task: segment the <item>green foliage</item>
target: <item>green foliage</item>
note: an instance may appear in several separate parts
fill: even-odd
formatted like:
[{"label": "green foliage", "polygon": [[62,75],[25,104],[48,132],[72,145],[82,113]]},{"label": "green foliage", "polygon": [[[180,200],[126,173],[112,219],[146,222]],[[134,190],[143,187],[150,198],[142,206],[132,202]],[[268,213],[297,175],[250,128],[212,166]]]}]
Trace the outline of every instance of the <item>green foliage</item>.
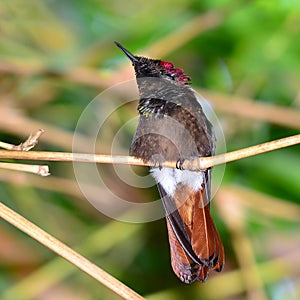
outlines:
[{"label": "green foliage", "polygon": [[[97,94],[114,84],[133,77],[133,73],[123,74],[122,67],[129,65],[112,41],[117,40],[138,55],[156,45],[156,57],[173,62],[191,76],[193,87],[241,97],[241,113],[228,114],[216,108],[216,112],[221,121],[229,151],[298,133],[300,127],[285,125],[286,115],[280,108],[289,108],[299,115],[300,49],[300,2],[296,0],[252,1],[217,0],[211,1],[122,1],[70,0],[39,1],[5,0],[0,3],[0,71],[0,141],[20,143],[38,126],[47,129],[36,150],[72,151],[72,136],[81,113]],[[82,253],[143,295],[149,295],[150,299],[207,299],[247,299],[245,288],[247,284],[244,275],[236,272],[243,270],[232,241],[242,232],[252,244],[262,286],[263,299],[276,299],[286,293],[281,299],[298,299],[300,287],[293,268],[281,271],[289,280],[279,276],[277,266],[271,263],[283,253],[299,248],[299,220],[285,219],[285,208],[288,215],[291,204],[296,214],[300,203],[300,150],[297,146],[227,164],[222,187],[233,186],[245,188],[264,197],[275,197],[283,206],[273,208],[281,217],[274,217],[263,210],[243,207],[243,227],[234,230],[223,215],[221,204],[213,205],[216,222],[224,240],[227,264],[223,272],[212,277],[203,285],[184,286],[174,277],[169,264],[168,243],[165,225],[162,221],[143,225],[117,223],[118,225],[90,205],[78,189],[71,163],[50,163],[53,180],[0,170],[0,195],[3,202],[73,247],[79,244]],[[119,299],[109,291],[68,265],[57,260],[54,255],[1,221],[0,240],[0,291],[23,290],[19,299],[40,299],[47,294],[46,290],[36,291],[45,281],[48,294],[57,290],[56,299]],[[101,134],[101,152],[110,153],[111,142],[121,126],[136,115],[135,102],[112,114]],[[106,179],[114,192],[126,195],[127,199],[141,202],[155,200],[157,195],[154,189],[135,189],[124,184],[107,168]],[[258,120],[243,116],[243,98],[279,107],[278,121]],[[210,20],[205,19],[190,31],[200,32],[190,39],[180,33],[197,16],[211,12],[219,20],[211,29],[202,31]],[[131,123],[122,133],[116,149],[121,154],[127,154],[134,128]],[[268,261],[275,272],[267,275],[260,263]],[[118,99],[110,99],[101,108],[104,113],[111,105],[118,105]],[[272,235],[266,243],[278,248],[266,247],[266,254],[261,247],[272,228]],[[104,232],[91,242],[87,239],[102,228]],[[277,228],[283,243],[276,243]],[[295,255],[294,264],[300,264],[300,257]],[[290,287],[295,290],[295,297],[291,296]],[[51,284],[57,273],[59,280]],[[114,225],[110,233],[104,231]],[[232,207],[233,216],[238,207]],[[251,203],[251,197],[243,199]]]}]

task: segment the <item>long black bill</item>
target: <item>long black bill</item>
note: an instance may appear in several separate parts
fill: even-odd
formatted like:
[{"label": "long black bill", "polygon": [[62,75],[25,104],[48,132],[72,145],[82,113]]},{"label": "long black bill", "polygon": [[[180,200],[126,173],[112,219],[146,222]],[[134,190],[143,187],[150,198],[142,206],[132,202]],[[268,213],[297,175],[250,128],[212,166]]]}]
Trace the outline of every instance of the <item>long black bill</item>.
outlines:
[{"label": "long black bill", "polygon": [[134,63],[134,62],[138,62],[138,59],[131,53],[126,49],[119,43],[115,41],[115,43],[117,46],[118,47],[123,51],[130,60]]}]

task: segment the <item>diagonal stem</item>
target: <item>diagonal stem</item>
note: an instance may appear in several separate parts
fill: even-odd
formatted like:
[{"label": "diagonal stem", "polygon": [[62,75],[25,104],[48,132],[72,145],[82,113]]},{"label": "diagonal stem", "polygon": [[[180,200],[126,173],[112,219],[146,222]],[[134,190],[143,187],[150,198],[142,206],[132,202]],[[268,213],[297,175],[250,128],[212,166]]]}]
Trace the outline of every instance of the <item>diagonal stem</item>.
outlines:
[{"label": "diagonal stem", "polygon": [[8,222],[27,234],[71,263],[98,281],[120,296],[124,299],[136,300],[140,300],[144,299],[144,298],[109,274],[88,260],[84,257],[61,242],[43,230],[20,215],[6,206],[2,203],[0,203],[0,216]]}]

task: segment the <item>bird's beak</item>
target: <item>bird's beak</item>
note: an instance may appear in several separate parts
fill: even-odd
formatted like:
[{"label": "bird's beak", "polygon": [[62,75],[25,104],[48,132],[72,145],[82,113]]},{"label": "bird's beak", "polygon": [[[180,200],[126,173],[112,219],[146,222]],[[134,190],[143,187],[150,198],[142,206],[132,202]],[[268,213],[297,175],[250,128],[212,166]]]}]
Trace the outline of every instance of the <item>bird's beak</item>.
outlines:
[{"label": "bird's beak", "polygon": [[132,62],[133,63],[138,62],[138,60],[136,56],[135,56],[126,49],[119,43],[115,41],[115,43],[117,46],[118,47],[121,49]]}]

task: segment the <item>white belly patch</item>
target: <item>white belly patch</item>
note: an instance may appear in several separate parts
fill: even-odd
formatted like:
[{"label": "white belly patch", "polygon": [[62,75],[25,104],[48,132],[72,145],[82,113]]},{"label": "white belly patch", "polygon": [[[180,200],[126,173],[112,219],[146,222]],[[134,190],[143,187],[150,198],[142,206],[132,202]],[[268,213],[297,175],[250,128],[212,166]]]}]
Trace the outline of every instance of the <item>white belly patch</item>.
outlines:
[{"label": "white belly patch", "polygon": [[170,196],[174,196],[176,190],[177,184],[181,183],[189,186],[193,191],[197,191],[202,188],[203,178],[203,173],[196,172],[185,170],[181,170],[170,168],[152,168],[151,173],[154,178],[164,189],[166,193]]}]

